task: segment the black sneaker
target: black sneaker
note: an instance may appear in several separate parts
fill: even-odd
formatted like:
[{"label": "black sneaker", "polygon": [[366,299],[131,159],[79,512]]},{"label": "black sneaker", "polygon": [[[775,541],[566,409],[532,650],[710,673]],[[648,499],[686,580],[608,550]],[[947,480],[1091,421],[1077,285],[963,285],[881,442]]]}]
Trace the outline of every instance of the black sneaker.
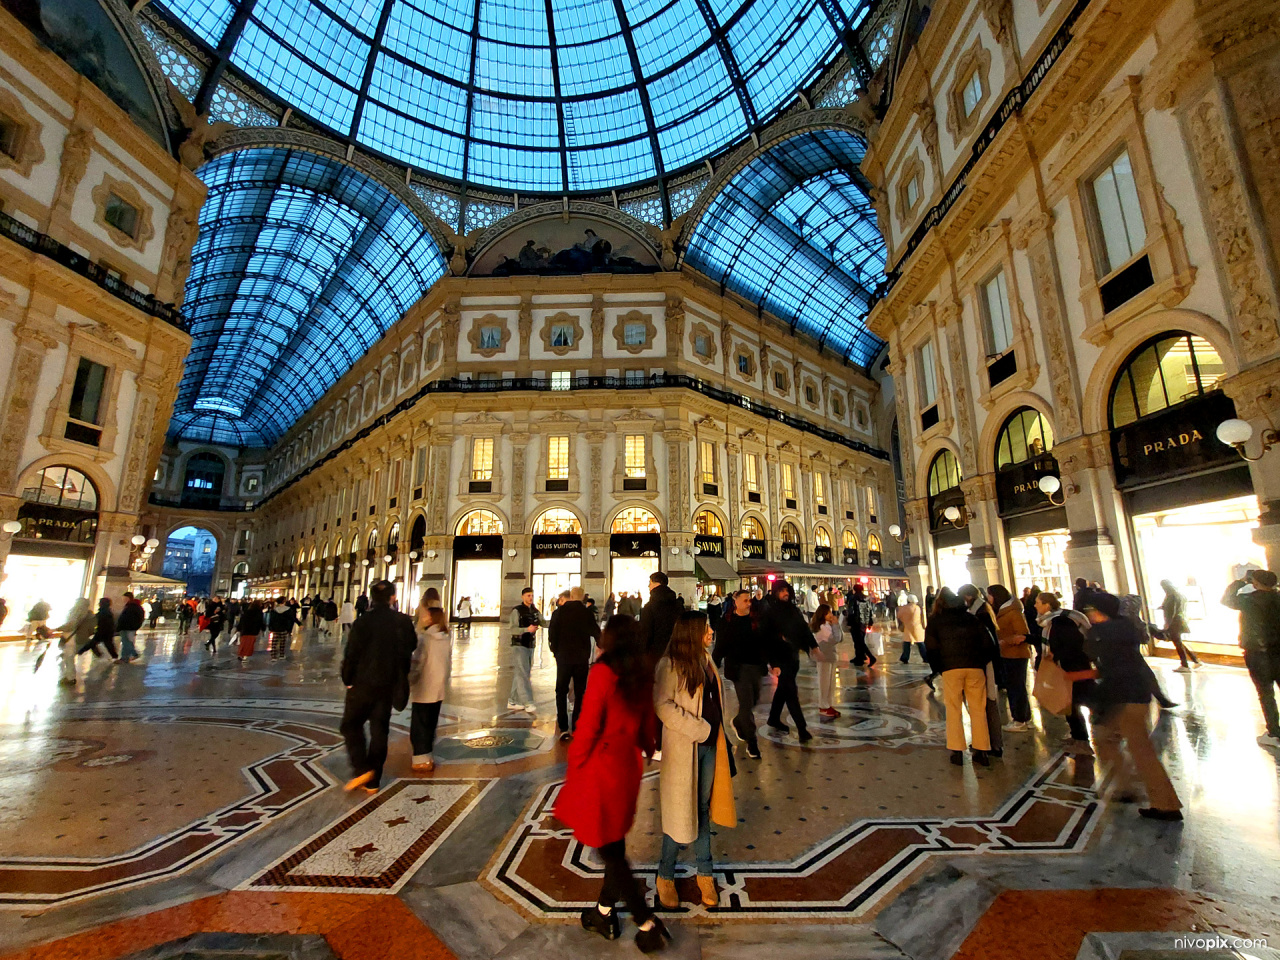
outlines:
[{"label": "black sneaker", "polygon": [[957,750],[952,750],[950,753],[950,762],[954,765],[962,766],[964,762],[964,755],[963,751]]},{"label": "black sneaker", "polygon": [[974,750],[972,755],[974,763],[981,766],[988,767],[991,765],[986,751]]},{"label": "black sneaker", "polygon": [[806,729],[800,729],[798,732],[798,741],[803,744],[812,740],[814,736]]},{"label": "black sneaker", "polygon": [[748,757],[752,759],[760,759],[761,755],[758,744],[757,742],[753,742],[746,744],[745,751]]},{"label": "black sneaker", "polygon": [[781,734],[789,734],[791,730],[789,726],[781,722],[768,721],[767,725]]}]

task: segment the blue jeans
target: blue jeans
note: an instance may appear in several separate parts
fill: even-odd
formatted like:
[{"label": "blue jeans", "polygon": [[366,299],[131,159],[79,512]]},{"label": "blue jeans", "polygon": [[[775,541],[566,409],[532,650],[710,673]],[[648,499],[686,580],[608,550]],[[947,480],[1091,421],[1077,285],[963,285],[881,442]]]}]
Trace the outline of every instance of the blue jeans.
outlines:
[{"label": "blue jeans", "polygon": [[[716,765],[716,745],[714,740],[711,744],[701,744],[697,746],[698,833],[693,845],[697,871],[699,876],[711,876],[713,867],[710,840],[710,805]],[[660,862],[657,874],[659,878],[674,880],[676,860],[684,845],[678,844],[664,832]]]},{"label": "blue jeans", "polygon": [[512,656],[514,672],[508,702],[521,705],[531,704],[533,700],[533,695],[531,683],[531,673],[533,653],[533,648],[520,645],[512,645]]},{"label": "blue jeans", "polygon": [[119,633],[121,640],[120,658],[124,660],[128,660],[137,657],[138,653],[134,641],[136,631],[132,630],[121,630]]}]

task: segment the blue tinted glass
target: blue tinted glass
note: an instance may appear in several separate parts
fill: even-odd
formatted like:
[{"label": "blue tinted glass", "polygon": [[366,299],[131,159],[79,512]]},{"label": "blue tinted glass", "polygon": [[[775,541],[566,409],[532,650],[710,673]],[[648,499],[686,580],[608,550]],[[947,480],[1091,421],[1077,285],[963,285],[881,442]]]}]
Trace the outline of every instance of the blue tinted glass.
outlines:
[{"label": "blue tinted glass", "polygon": [[170,436],[251,446],[271,445],[445,272],[442,254],[423,226],[387,189],[347,166],[318,156],[279,149],[260,149],[222,155],[199,171],[210,192],[202,211],[183,310],[191,321],[193,343],[179,390]]},{"label": "blue tinted glass", "polygon": [[860,139],[848,132],[822,131],[795,136],[750,163],[717,195],[695,229],[684,258],[690,265],[865,368],[882,346],[866,329],[865,322],[875,284],[883,277],[885,252],[866,193],[855,177],[865,149]]}]

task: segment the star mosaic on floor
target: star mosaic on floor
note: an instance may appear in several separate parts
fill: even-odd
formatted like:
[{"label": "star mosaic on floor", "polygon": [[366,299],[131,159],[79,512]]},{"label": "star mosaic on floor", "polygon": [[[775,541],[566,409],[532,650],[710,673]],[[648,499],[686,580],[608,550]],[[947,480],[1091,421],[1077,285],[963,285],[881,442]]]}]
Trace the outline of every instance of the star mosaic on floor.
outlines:
[{"label": "star mosaic on floor", "polygon": [[[713,919],[728,913],[764,917],[856,917],[870,912],[882,897],[905,881],[928,858],[935,855],[1078,852],[1084,850],[1100,810],[1094,790],[1077,784],[1072,761],[1059,754],[1012,795],[993,815],[963,819],[899,818],[859,819],[789,863],[747,862],[716,864],[721,903],[714,908],[688,907],[686,918]],[[603,867],[552,815],[561,782],[544,787],[491,866],[486,879],[492,889],[516,903],[524,911],[539,919],[565,918],[595,901]],[[693,876],[678,880],[683,901],[699,902]],[[637,872],[652,889],[655,865],[635,864]]]}]

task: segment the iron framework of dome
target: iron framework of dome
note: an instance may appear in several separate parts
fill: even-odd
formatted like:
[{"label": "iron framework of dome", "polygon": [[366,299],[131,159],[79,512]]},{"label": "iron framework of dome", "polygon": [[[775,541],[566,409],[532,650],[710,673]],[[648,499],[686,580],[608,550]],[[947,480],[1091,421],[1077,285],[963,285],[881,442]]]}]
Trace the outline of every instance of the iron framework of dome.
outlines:
[{"label": "iron framework of dome", "polygon": [[673,218],[665,178],[700,164],[757,130],[807,91],[838,55],[848,58],[861,85],[884,51],[866,49],[856,31],[878,4],[872,0],[368,0],[157,0],[166,14],[193,35],[206,63],[184,91],[202,112],[227,99],[223,76],[230,73],[278,99],[338,139],[452,183],[522,194],[555,194],[618,190],[655,180],[662,185],[663,221]]},{"label": "iron framework of dome", "polygon": [[183,306],[193,339],[170,426],[170,437],[235,446],[261,447],[271,445],[328,389],[445,273],[444,256],[420,220],[382,185],[345,164],[309,153],[282,149],[253,149],[220,155],[199,171],[208,188]]}]

